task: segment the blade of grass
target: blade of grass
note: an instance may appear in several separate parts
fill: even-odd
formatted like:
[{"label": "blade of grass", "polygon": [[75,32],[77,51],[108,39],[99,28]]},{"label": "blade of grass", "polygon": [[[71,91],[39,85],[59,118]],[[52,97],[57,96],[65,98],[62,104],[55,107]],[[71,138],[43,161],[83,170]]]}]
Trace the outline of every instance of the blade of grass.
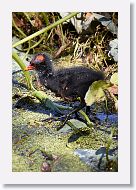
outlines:
[{"label": "blade of grass", "polygon": [[23,72],[26,79],[27,85],[29,90],[30,88],[30,90],[34,89],[33,85],[32,84],[30,76],[28,71],[25,71],[26,67],[22,60],[20,58],[17,54],[18,53],[14,52],[12,54],[12,58],[16,61],[21,68]]}]

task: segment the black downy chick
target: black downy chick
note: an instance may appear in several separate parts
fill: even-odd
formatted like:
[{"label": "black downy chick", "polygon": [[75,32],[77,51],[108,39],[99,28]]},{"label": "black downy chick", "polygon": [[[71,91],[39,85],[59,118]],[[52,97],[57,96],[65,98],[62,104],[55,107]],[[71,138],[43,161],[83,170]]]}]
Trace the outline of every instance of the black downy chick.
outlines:
[{"label": "black downy chick", "polygon": [[86,93],[89,88],[89,87],[94,81],[103,80],[104,78],[104,74],[100,71],[96,71],[92,69],[86,67],[80,66],[76,67],[66,68],[56,70],[54,67],[52,59],[45,53],[39,53],[34,56],[26,70],[36,70],[39,78],[40,83],[45,86],[52,91],[57,95],[69,101],[76,100],[79,96],[81,100],[81,103],[77,111],[78,111],[86,105],[84,99]]}]

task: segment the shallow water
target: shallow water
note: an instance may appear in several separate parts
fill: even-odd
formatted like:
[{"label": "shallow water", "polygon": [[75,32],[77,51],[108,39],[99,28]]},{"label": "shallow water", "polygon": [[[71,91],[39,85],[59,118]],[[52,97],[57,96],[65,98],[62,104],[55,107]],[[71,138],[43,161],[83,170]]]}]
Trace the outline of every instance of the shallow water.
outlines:
[{"label": "shallow water", "polygon": [[118,122],[118,115],[116,114],[110,114],[108,115],[104,113],[96,113],[96,116],[100,121],[104,122],[102,121],[107,121],[109,123],[113,124],[117,124]]}]

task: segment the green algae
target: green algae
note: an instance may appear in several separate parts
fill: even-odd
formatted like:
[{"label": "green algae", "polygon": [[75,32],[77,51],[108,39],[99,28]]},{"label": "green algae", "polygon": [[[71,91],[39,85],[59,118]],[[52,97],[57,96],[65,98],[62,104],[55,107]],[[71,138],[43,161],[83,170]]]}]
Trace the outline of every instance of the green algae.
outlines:
[{"label": "green algae", "polygon": [[[91,129],[90,134],[85,134],[83,133],[79,135],[78,132],[71,131],[71,132],[64,134],[56,130],[56,128],[53,128],[54,122],[48,123],[41,122],[40,120],[48,116],[47,115],[22,109],[12,110],[17,112],[13,117],[13,139],[12,172],[23,172],[27,171],[36,172],[41,172],[42,163],[46,161],[50,163],[52,172],[60,171],[63,172],[73,172],[92,171],[91,168],[81,161],[78,156],[74,155],[74,150],[78,148],[91,149],[98,149],[102,146],[105,146],[108,138],[109,134],[99,130],[95,129]],[[43,156],[43,152],[48,155],[55,155],[59,160],[46,160],[45,156]],[[111,148],[117,146],[117,142],[113,142]],[[75,140],[71,141],[70,140],[75,134],[77,137]]]},{"label": "green algae", "polygon": [[24,140],[20,139],[17,143],[13,144],[13,165],[12,171],[14,172],[33,171],[37,172],[41,171],[41,166],[44,161],[46,161],[45,157],[43,155],[44,152],[47,155],[54,155],[59,159],[55,161],[49,160],[51,166],[51,170],[52,172],[59,171],[63,172],[82,171],[91,171],[91,169],[79,160],[79,158],[73,154],[73,149],[69,148],[66,146],[67,142],[66,138],[61,138],[57,137],[49,136],[43,132],[42,134],[35,131],[32,135],[27,138],[24,138]]}]

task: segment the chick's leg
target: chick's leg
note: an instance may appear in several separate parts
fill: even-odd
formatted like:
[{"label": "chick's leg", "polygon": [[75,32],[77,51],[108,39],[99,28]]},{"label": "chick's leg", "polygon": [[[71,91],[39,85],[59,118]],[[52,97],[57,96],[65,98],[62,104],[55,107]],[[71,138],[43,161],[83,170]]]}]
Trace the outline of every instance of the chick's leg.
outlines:
[{"label": "chick's leg", "polygon": [[59,130],[67,123],[67,122],[72,114],[76,113],[86,106],[85,102],[83,101],[81,101],[80,105],[78,106],[80,107],[78,107],[73,110],[68,114],[67,114],[65,119],[63,123],[56,129]]}]

